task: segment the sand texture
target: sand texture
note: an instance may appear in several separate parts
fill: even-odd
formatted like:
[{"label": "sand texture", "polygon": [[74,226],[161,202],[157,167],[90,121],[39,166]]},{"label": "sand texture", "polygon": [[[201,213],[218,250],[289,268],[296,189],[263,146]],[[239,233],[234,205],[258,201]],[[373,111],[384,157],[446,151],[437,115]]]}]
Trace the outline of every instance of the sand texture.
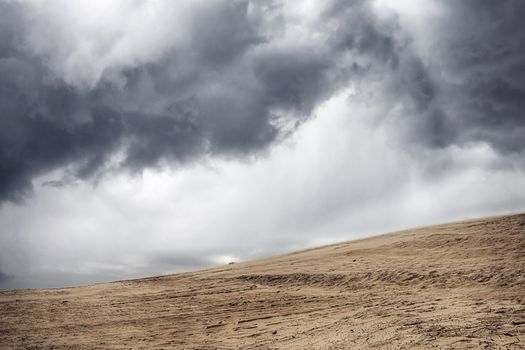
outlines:
[{"label": "sand texture", "polygon": [[264,260],[235,264],[197,272],[63,289],[8,291],[0,293],[0,348],[43,349],[141,348],[154,349],[470,349],[525,349],[525,214],[482,219],[410,230],[300,252]]}]

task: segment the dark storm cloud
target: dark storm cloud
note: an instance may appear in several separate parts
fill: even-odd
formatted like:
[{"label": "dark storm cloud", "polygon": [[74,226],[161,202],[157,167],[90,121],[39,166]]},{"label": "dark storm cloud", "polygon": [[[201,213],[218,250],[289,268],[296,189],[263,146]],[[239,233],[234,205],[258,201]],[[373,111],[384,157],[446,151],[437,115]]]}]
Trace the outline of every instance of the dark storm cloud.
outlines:
[{"label": "dark storm cloud", "polygon": [[4,273],[1,269],[0,272],[0,289],[3,283],[10,280],[14,278],[14,276]]},{"label": "dark storm cloud", "polygon": [[[53,66],[55,50],[43,50],[41,42],[32,38],[30,29],[37,25],[30,3],[0,1],[0,200],[19,201],[31,190],[34,177],[56,169],[64,169],[71,178],[92,178],[114,169],[138,172],[147,167],[192,162],[205,155],[242,157],[262,150],[288,134],[309,117],[314,108],[350,82],[367,84],[367,79],[382,80],[390,91],[373,103],[387,106],[401,103],[403,113],[407,115],[403,131],[408,139],[432,148],[477,141],[489,141],[499,152],[523,152],[525,145],[525,67],[524,60],[525,30],[522,19],[525,9],[523,1],[441,1],[450,11],[434,25],[433,65],[420,58],[410,44],[410,36],[394,17],[380,19],[375,15],[370,1],[341,1],[327,3],[314,20],[297,25],[299,34],[295,37],[293,22],[287,23],[284,2],[217,1],[200,3],[189,13],[190,25],[182,31],[189,45],[178,47],[162,46],[161,55],[104,65],[93,84],[75,84],[75,78],[56,70],[70,62],[64,59]],[[96,63],[85,60],[77,68],[80,74]],[[44,41],[61,43],[61,37],[50,32]],[[100,47],[111,47],[113,41],[109,40]],[[61,178],[48,184],[64,184]]]},{"label": "dark storm cloud", "polygon": [[522,19],[525,14],[525,2],[510,0],[500,1],[455,1],[445,0],[438,2],[446,7],[447,15],[438,21],[434,34],[430,64],[412,79],[416,83],[408,85],[420,115],[414,136],[436,147],[443,147],[452,144],[463,144],[475,141],[487,142],[504,155],[510,152],[524,153],[525,147],[525,76],[525,24]]},{"label": "dark storm cloud", "polygon": [[[277,20],[268,25],[264,16],[278,17],[282,8],[278,3],[264,2],[252,5],[250,16],[247,2],[213,2],[194,11],[187,35],[192,44],[183,51],[169,48],[163,55],[148,62],[134,65],[108,67],[94,86],[88,88],[67,82],[48,67],[49,58],[32,50],[32,41],[27,39],[27,29],[33,25],[28,14],[32,8],[21,3],[1,1],[0,92],[1,121],[0,136],[0,200],[20,200],[30,191],[34,177],[52,170],[66,167],[70,177],[90,178],[107,170],[112,156],[120,151],[123,155],[114,168],[138,171],[164,163],[187,163],[205,154],[243,156],[260,150],[290,132],[309,117],[313,108],[340,88],[359,68],[356,62],[342,62],[341,56],[351,51],[370,60],[370,64],[389,59],[394,55],[391,38],[379,33],[368,7],[363,2],[337,3],[354,20],[348,24],[344,16],[328,12],[323,20],[331,21],[335,30],[326,29],[320,42],[314,45],[307,40],[279,42],[281,35],[286,35],[287,23]],[[65,183],[59,179],[49,184]],[[349,33],[356,29],[354,38]]]}]

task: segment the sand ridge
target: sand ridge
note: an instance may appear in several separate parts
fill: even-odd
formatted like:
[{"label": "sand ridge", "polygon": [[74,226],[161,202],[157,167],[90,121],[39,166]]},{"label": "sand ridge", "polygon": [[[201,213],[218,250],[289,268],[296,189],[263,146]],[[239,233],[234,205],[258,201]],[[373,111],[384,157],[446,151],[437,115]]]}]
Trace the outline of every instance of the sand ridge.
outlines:
[{"label": "sand ridge", "polygon": [[525,349],[525,213],[426,227],[308,250],[263,260],[235,264],[201,271],[73,288],[0,292],[0,348],[41,349],[126,349],[130,348],[161,349],[478,349]]}]

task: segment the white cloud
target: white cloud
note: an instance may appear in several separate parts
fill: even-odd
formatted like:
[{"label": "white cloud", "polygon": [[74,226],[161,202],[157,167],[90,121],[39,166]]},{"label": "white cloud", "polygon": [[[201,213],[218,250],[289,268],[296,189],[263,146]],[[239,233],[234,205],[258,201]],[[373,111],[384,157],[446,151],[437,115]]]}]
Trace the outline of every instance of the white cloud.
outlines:
[{"label": "white cloud", "polygon": [[156,60],[169,50],[182,50],[189,44],[188,35],[192,25],[192,17],[205,2],[201,1],[186,1],[134,0],[80,1],[60,0],[54,1],[51,7],[47,1],[35,0],[27,0],[28,19],[31,24],[28,28],[27,39],[28,48],[44,58],[58,78],[63,79],[68,83],[83,88],[91,88],[97,83],[105,72],[112,69],[130,68]]}]

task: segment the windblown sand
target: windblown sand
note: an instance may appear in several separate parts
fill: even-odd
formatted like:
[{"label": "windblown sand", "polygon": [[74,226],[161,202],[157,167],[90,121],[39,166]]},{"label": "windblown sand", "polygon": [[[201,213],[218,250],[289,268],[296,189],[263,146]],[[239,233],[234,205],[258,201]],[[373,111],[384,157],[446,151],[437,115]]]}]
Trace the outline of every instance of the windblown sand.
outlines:
[{"label": "windblown sand", "polygon": [[45,349],[69,348],[260,349],[498,349],[525,349],[525,214],[427,227],[314,249],[260,261],[241,263],[203,271],[74,288],[1,292],[0,297],[0,348]]}]

